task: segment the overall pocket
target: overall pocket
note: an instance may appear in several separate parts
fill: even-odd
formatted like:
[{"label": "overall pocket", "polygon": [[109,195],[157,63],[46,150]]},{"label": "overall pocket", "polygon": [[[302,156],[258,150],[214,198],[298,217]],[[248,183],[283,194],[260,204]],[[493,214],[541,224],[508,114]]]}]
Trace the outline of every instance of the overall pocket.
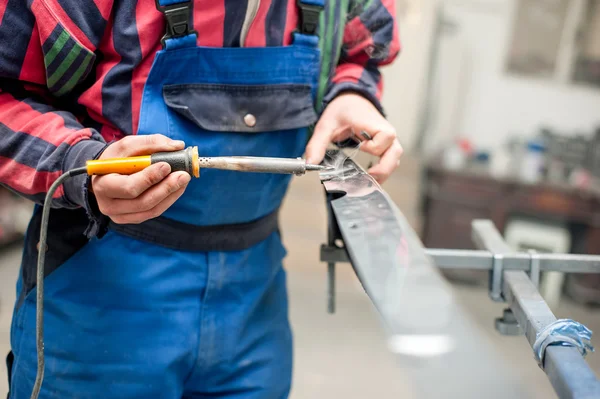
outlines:
[{"label": "overall pocket", "polygon": [[[303,154],[307,139],[307,128],[318,120],[313,105],[311,86],[307,84],[276,84],[254,85],[196,83],[167,85],[163,86],[162,93],[167,109],[170,137],[185,141],[187,145],[198,146],[200,156],[254,156],[296,158]],[[165,215],[184,222],[202,225],[240,223],[251,221],[262,217],[278,208],[286,192],[291,176],[278,174],[248,173],[202,169],[200,178],[191,182],[183,195]]]},{"label": "overall pocket", "polygon": [[241,132],[250,133],[289,130],[307,127],[318,119],[313,107],[310,85],[297,84],[253,85],[199,84],[184,84],[182,85],[166,85],[163,89],[163,97],[167,106],[173,111],[186,118],[203,130],[218,132]]}]

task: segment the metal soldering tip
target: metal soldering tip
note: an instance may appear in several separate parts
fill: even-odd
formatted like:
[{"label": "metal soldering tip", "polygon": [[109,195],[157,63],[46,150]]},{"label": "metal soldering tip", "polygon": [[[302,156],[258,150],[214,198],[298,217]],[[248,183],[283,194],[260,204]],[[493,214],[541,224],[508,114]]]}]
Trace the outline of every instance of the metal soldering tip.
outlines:
[{"label": "metal soldering tip", "polygon": [[306,164],[306,171],[320,171],[330,169],[330,168],[326,166],[310,164]]}]

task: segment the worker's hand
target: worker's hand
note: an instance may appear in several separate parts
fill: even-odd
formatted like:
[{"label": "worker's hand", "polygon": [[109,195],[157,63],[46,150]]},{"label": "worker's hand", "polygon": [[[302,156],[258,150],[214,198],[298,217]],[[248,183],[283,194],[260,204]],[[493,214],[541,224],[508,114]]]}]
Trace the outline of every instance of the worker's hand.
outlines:
[{"label": "worker's hand", "polygon": [[397,167],[403,150],[396,136],[395,130],[370,101],[357,94],[351,93],[345,93],[335,98],[327,107],[323,113],[307,146],[306,151],[307,162],[318,164],[323,160],[328,145],[333,142],[338,142],[348,139],[354,132],[354,136],[361,139],[361,131],[365,132],[373,139],[362,142],[360,146],[361,150],[376,156],[380,157],[380,162],[367,171],[379,182],[384,182]]},{"label": "worker's hand", "polygon": [[[187,172],[175,172],[171,174],[171,168],[167,163],[161,162],[152,165],[137,173],[130,175],[112,174],[92,177],[92,190],[96,198],[100,211],[111,218],[116,224],[136,224],[159,216],[171,206],[183,193],[191,177]],[[152,154],[158,152],[183,150],[185,144],[181,141],[174,141],[162,135],[128,136],[108,146],[99,159],[104,159]]]}]

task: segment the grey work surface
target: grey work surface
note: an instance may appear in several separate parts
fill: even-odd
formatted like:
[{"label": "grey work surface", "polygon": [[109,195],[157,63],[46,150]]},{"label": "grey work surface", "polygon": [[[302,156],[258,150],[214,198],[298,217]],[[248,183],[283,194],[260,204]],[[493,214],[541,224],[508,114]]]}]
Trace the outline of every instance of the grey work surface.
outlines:
[{"label": "grey work surface", "polygon": [[[338,398],[421,399],[416,385],[424,378],[430,385],[441,384],[448,386],[481,385],[485,394],[477,398],[512,398],[510,389],[487,381],[493,380],[493,374],[482,380],[472,375],[464,375],[440,366],[435,376],[415,376],[416,371],[400,364],[387,348],[385,332],[381,327],[379,319],[348,265],[338,265],[338,292],[337,313],[331,316],[326,313],[326,267],[319,262],[319,246],[326,237],[325,212],[322,188],[316,176],[305,176],[295,179],[282,214],[283,235],[289,253],[286,263],[290,295],[291,319],[294,328],[295,348],[294,384],[291,399]],[[497,356],[516,378],[516,383],[526,388],[526,398],[549,399],[555,396],[546,376],[536,365],[529,345],[523,337],[505,337],[496,333],[493,327],[493,319],[501,314],[503,305],[491,302],[483,288],[456,286],[448,286],[449,292],[456,297],[471,319],[472,329],[482,336],[484,341],[495,349]],[[8,350],[9,331],[15,280],[20,256],[20,247],[0,252],[0,356]],[[414,162],[405,155],[401,170],[384,187],[403,211],[412,225],[418,226],[417,212],[418,178]],[[600,312],[579,307],[565,300],[555,312],[560,317],[570,317],[583,323],[600,335]],[[0,364],[0,398],[6,391],[6,375],[2,360]],[[591,354],[587,360],[596,372],[600,371],[600,354]],[[472,353],[456,360],[468,363],[473,356],[480,356],[475,346]],[[496,366],[492,358],[485,357],[481,364],[490,368]],[[600,346],[597,334],[591,341]],[[443,398],[455,398],[448,393]],[[471,337],[468,330],[464,336]]]}]

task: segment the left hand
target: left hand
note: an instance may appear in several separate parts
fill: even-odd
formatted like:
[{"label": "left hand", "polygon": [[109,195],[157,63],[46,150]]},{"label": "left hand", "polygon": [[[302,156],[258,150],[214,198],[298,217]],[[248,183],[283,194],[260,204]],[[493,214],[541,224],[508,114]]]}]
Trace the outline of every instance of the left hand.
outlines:
[{"label": "left hand", "polygon": [[383,183],[398,166],[403,150],[397,138],[395,130],[370,101],[356,93],[346,93],[338,96],[327,106],[315,128],[313,135],[306,148],[307,163],[319,164],[323,159],[329,143],[342,141],[350,137],[353,133],[360,138],[360,131],[368,132],[372,139],[361,143],[360,150],[376,156],[380,157],[380,162],[367,171],[380,183]]}]

